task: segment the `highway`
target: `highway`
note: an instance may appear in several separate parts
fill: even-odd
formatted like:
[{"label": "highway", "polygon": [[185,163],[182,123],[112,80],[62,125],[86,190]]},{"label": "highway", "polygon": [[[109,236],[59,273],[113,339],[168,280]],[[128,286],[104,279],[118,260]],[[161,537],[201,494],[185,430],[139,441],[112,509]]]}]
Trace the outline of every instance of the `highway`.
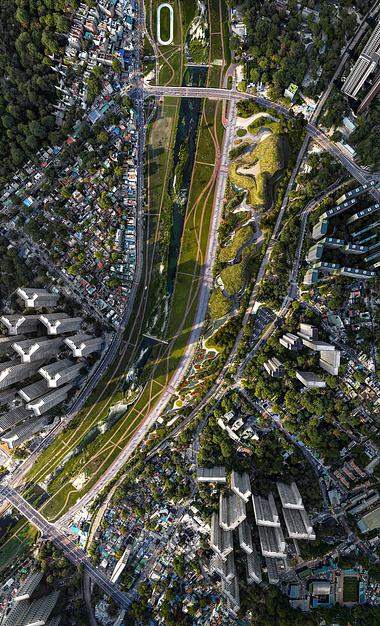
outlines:
[{"label": "highway", "polygon": [[108,596],[112,596],[124,609],[128,609],[131,605],[132,601],[132,594],[124,594],[117,590],[109,581],[106,576],[92,565],[89,557],[84,554],[76,545],[53,524],[49,522],[31,505],[20,495],[13,489],[7,486],[0,485],[0,498],[5,498],[15,507],[40,531],[42,536],[52,541],[57,548],[61,549],[67,558],[76,566],[83,564],[86,572],[90,577]]}]

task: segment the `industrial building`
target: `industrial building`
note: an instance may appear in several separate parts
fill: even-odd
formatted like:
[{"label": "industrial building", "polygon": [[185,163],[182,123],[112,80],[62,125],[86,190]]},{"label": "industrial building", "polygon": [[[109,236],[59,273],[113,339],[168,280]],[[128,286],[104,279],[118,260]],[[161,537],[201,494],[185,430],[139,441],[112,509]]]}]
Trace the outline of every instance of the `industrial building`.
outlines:
[{"label": "industrial building", "polygon": [[234,493],[238,496],[247,504],[251,495],[251,491],[250,480],[248,475],[245,471],[242,475],[238,473],[234,470],[232,470],[231,475],[231,488]]},{"label": "industrial building", "polygon": [[284,347],[292,351],[298,351],[302,349],[303,348],[303,344],[301,339],[295,335],[291,333],[286,333],[279,339],[279,343]]},{"label": "industrial building", "polygon": [[214,466],[213,468],[199,467],[197,469],[197,473],[196,478],[197,482],[226,483],[226,472],[224,466]]},{"label": "industrial building", "polygon": [[43,573],[39,571],[36,571],[29,574],[22,585],[18,589],[14,597],[14,601],[18,602],[22,600],[26,600],[30,598],[33,592],[41,581],[43,577]]},{"label": "industrial building", "polygon": [[305,387],[310,388],[326,388],[326,382],[313,372],[301,372],[296,369],[296,377]]},{"label": "industrial building", "polygon": [[233,551],[233,538],[232,531],[226,531],[221,528],[219,522],[219,513],[213,513],[211,520],[211,525],[210,546],[213,551],[220,556],[221,559],[225,560],[229,553]]},{"label": "industrial building", "polygon": [[41,431],[48,422],[48,418],[44,417],[37,419],[33,416],[9,432],[5,434],[0,437],[0,441],[6,444],[10,450],[15,448],[29,439],[36,433]]},{"label": "industrial building", "polygon": [[352,190],[344,193],[337,201],[338,205],[348,200],[356,197],[366,192],[371,190],[376,184],[376,180],[372,180]]},{"label": "industrial building", "polygon": [[246,557],[247,563],[247,583],[251,584],[254,582],[258,584],[262,581],[262,576],[261,569],[260,560],[255,547],[253,547],[253,553],[247,553]]},{"label": "industrial building", "polygon": [[47,329],[48,335],[57,335],[70,332],[75,332],[79,330],[82,324],[83,319],[79,317],[75,318],[71,318],[65,313],[58,313],[54,314],[48,314],[39,316],[40,321]]},{"label": "industrial building", "polygon": [[225,530],[234,530],[246,517],[245,502],[233,492],[226,496],[221,493],[219,503],[219,515],[220,517],[219,522],[221,527]]},{"label": "industrial building", "polygon": [[280,523],[279,517],[275,503],[274,498],[272,493],[270,493],[267,499],[260,496],[254,495],[252,497],[253,507],[255,516],[256,524],[259,526],[264,526],[280,528],[281,524]]},{"label": "industrial building", "polygon": [[284,376],[285,374],[285,369],[283,363],[276,358],[274,357],[270,359],[265,363],[264,362],[264,367],[267,372],[271,377],[276,378],[280,378]]},{"label": "industrial building", "polygon": [[54,294],[45,289],[22,288],[18,288],[16,292],[18,296],[22,298],[25,304],[25,308],[38,308],[42,307],[53,308],[56,306],[60,296],[59,294]]},{"label": "industrial building", "polygon": [[26,316],[22,315],[7,315],[5,314],[1,316],[0,320],[8,330],[8,336],[18,336],[24,333],[28,333],[37,331],[40,327],[39,315],[30,315]]},{"label": "industrial building", "polygon": [[102,343],[102,337],[97,337],[95,338],[85,333],[83,333],[72,337],[68,337],[64,339],[64,343],[72,350],[73,356],[78,358],[87,356],[92,353],[100,350]]},{"label": "industrial building", "polygon": [[37,361],[46,360],[57,355],[57,353],[63,344],[63,339],[60,337],[53,339],[49,339],[45,337],[40,337],[33,339],[27,339],[23,341],[17,341],[13,343],[12,347],[20,356],[23,363],[29,363]]},{"label": "industrial building", "polygon": [[327,234],[328,226],[328,220],[323,218],[321,218],[318,222],[314,227],[312,233],[312,237],[315,241],[319,239]]},{"label": "industrial building", "polygon": [[335,350],[331,351],[326,351],[324,350],[320,352],[319,366],[326,371],[332,375],[337,376],[339,372],[340,361],[341,353],[339,350]]},{"label": "industrial building", "polygon": [[21,406],[11,410],[4,414],[0,416],[0,432],[3,432],[16,425],[27,418],[32,416],[32,412],[27,410],[24,406]]},{"label": "industrial building", "polygon": [[311,247],[307,253],[306,258],[306,260],[308,263],[317,261],[322,258],[323,253],[324,249],[324,246],[320,241],[312,246]]},{"label": "industrial building", "polygon": [[354,66],[343,84],[342,91],[350,97],[355,98],[367,79],[378,67],[380,51],[380,23],[378,23],[364,48]]},{"label": "industrial building", "polygon": [[81,362],[75,363],[70,359],[62,359],[64,360],[59,360],[49,365],[41,367],[38,371],[46,380],[48,388],[57,388],[73,380],[79,375],[83,365]]},{"label": "industrial building", "polygon": [[68,397],[68,393],[72,387],[72,384],[68,384],[63,387],[61,387],[49,393],[30,402],[26,406],[26,408],[33,411],[36,416],[39,416],[48,411],[52,408],[65,401]]},{"label": "industrial building", "polygon": [[30,376],[34,375],[42,364],[41,360],[31,363],[21,363],[17,360],[0,363],[0,390],[15,383],[21,382]]}]

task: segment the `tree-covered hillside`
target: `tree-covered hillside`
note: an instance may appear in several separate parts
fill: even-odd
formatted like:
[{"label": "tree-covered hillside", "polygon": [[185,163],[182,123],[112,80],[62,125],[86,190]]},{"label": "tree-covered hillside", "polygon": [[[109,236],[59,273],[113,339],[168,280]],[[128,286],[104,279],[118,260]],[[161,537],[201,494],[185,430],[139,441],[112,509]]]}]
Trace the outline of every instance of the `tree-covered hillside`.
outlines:
[{"label": "tree-covered hillside", "polygon": [[1,0],[0,7],[0,182],[7,180],[12,172],[30,158],[35,151],[47,142],[55,143],[59,136],[55,132],[55,121],[53,105],[58,95],[54,86],[55,72],[50,69],[51,60],[48,55],[63,53],[70,24],[69,20],[71,7],[66,8],[66,0]]}]

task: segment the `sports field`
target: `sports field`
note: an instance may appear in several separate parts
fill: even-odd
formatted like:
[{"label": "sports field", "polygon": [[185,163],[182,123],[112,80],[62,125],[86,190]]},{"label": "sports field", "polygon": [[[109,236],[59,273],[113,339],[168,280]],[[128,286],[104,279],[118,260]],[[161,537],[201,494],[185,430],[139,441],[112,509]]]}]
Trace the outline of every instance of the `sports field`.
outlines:
[{"label": "sports field", "polygon": [[358,600],[359,586],[359,582],[357,576],[344,576],[343,581],[343,603],[356,603]]}]

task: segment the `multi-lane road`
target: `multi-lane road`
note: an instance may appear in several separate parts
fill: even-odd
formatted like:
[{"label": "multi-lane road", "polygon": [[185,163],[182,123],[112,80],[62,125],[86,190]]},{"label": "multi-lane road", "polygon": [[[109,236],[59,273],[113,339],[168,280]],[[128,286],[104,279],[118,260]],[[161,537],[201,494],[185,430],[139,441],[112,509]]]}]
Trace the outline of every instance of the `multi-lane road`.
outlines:
[{"label": "multi-lane road", "polygon": [[109,582],[106,576],[92,565],[89,557],[80,549],[53,524],[49,522],[29,503],[15,490],[8,486],[0,485],[0,499],[5,498],[25,516],[41,533],[46,538],[51,540],[55,546],[62,550],[67,558],[76,566],[83,565],[85,571],[99,586],[106,594],[112,596],[125,610],[130,607],[133,600],[133,593],[123,594]]}]

